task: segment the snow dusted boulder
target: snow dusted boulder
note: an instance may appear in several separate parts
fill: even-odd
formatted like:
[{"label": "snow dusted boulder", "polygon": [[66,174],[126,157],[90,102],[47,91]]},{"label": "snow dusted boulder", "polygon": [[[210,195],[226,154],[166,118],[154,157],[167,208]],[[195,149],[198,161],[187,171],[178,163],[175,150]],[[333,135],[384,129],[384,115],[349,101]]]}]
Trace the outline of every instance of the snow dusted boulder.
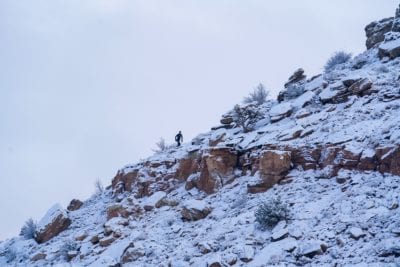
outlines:
[{"label": "snow dusted boulder", "polygon": [[238,158],[237,151],[227,147],[219,147],[210,149],[204,154],[201,162],[200,171],[200,176],[196,179],[191,181],[195,187],[209,194],[218,191],[218,189],[232,181],[235,177],[234,175],[234,171],[237,165]]},{"label": "snow dusted boulder", "polygon": [[297,246],[297,241],[293,238],[286,238],[286,239],[268,244],[255,256],[253,261],[251,262],[250,266],[269,266],[265,264],[273,265],[281,263],[285,256],[286,252],[292,252]]},{"label": "snow dusted boulder", "polygon": [[306,91],[306,92],[297,98],[293,101],[293,107],[299,108],[299,109],[304,107],[311,103],[315,95],[315,93],[311,91]]},{"label": "snow dusted boulder", "polygon": [[376,149],[376,153],[377,159],[379,166],[379,171],[383,173],[390,173],[394,175],[400,175],[400,147],[396,146],[388,146],[386,147],[380,147]]},{"label": "snow dusted boulder", "polygon": [[324,89],[319,95],[321,102],[324,104],[332,103],[335,104],[346,102],[348,98],[347,98],[349,94],[347,89],[346,86],[341,83],[336,83]]},{"label": "snow dusted boulder", "polygon": [[305,81],[306,77],[304,69],[300,68],[299,68],[290,76],[288,80],[285,84],[284,87],[287,88],[291,85],[297,83],[302,82],[300,81]]},{"label": "snow dusted boulder", "polygon": [[103,247],[107,247],[111,245],[116,239],[114,236],[108,236],[101,238],[99,241],[99,245]]},{"label": "snow dusted boulder", "polygon": [[269,183],[269,186],[272,186],[286,175],[292,166],[291,161],[291,151],[269,150],[265,150],[261,155],[260,160],[260,164],[259,168],[261,176],[265,182]]},{"label": "snow dusted boulder", "polygon": [[397,238],[388,238],[390,239],[385,239],[380,242],[377,246],[377,251],[379,256],[382,257],[392,257],[390,256],[399,257],[400,255],[400,240]]},{"label": "snow dusted boulder", "polygon": [[61,232],[67,229],[71,222],[70,218],[69,218],[67,213],[59,204],[55,204],[51,209],[49,209],[45,216],[39,222],[37,227],[36,238],[35,238],[38,243],[43,243],[51,239],[56,236]]},{"label": "snow dusted boulder", "polygon": [[349,233],[352,238],[356,240],[360,239],[360,238],[365,236],[366,234],[363,230],[357,227],[352,227],[349,229]]},{"label": "snow dusted boulder", "polygon": [[361,154],[359,163],[357,168],[360,170],[376,170],[377,166],[377,161],[376,157],[375,152],[373,149],[364,149]]},{"label": "snow dusted boulder", "polygon": [[278,104],[274,106],[270,109],[269,113],[271,120],[271,122],[276,122],[282,120],[282,119],[291,115],[293,108],[292,109],[292,104],[289,102],[283,102],[285,103]]},{"label": "snow dusted boulder", "polygon": [[[371,80],[367,78],[361,78],[351,83],[351,84],[348,88],[349,94],[360,96],[363,96],[368,95],[374,92],[373,88],[373,84]],[[343,81],[344,83],[347,81]]]},{"label": "snow dusted boulder", "polygon": [[181,213],[183,219],[185,220],[192,221],[196,221],[205,218],[212,210],[207,204],[206,202],[198,200],[189,200],[184,203]]},{"label": "snow dusted boulder", "polygon": [[400,56],[400,39],[395,39],[397,40],[386,41],[388,42],[382,43],[379,47],[379,52],[378,54],[381,59],[385,57],[392,59],[396,58]]},{"label": "snow dusted boulder", "polygon": [[144,201],[144,209],[147,211],[153,210],[157,205],[160,202],[165,198],[167,194],[166,193],[162,191],[159,191],[146,198]]},{"label": "snow dusted boulder", "polygon": [[393,17],[389,18],[387,18],[382,20],[373,22],[369,24],[365,27],[366,37],[367,35],[366,45],[367,49],[370,49],[379,44],[383,42],[385,38],[385,34],[389,32],[391,30],[393,23]]},{"label": "snow dusted boulder", "polygon": [[274,227],[272,231],[271,240],[275,242],[283,239],[287,237],[289,233],[288,229],[286,227],[286,223],[285,221],[281,221]]},{"label": "snow dusted boulder", "polygon": [[112,234],[115,238],[117,238],[121,237],[124,233],[126,228],[129,224],[129,222],[127,219],[119,217],[114,217],[106,222],[104,225],[104,232],[103,230],[104,235],[108,236]]},{"label": "snow dusted boulder", "polygon": [[132,244],[130,247],[126,248],[126,249],[123,254],[121,259],[121,263],[125,264],[134,262],[138,260],[140,258],[145,256],[146,254],[146,252],[143,247],[136,247]]},{"label": "snow dusted boulder", "polygon": [[249,193],[257,193],[264,192],[283,179],[292,167],[291,156],[291,151],[269,150],[264,150],[260,156],[259,161],[259,165],[258,169],[263,182],[253,185],[248,185],[247,188]]},{"label": "snow dusted boulder", "polygon": [[139,171],[138,170],[134,170],[127,172],[124,171],[126,170],[120,170],[113,179],[112,182],[112,186],[114,193],[121,193],[125,191],[131,191],[133,187],[133,185],[136,181],[138,179],[138,175]]},{"label": "snow dusted boulder", "polygon": [[127,218],[132,215],[135,216],[140,216],[143,212],[143,210],[139,205],[135,204],[127,205],[117,204],[113,204],[107,208],[107,220],[109,220],[112,218],[116,217],[120,217]]},{"label": "snow dusted boulder", "polygon": [[35,262],[37,261],[46,259],[47,255],[44,253],[38,253],[34,255],[31,259],[31,261]]},{"label": "snow dusted boulder", "polygon": [[83,204],[83,202],[77,199],[72,199],[70,203],[67,208],[68,211],[74,211],[80,209],[80,208]]},{"label": "snow dusted boulder", "polygon": [[305,128],[301,127],[303,126],[297,125],[284,131],[279,134],[278,139],[280,141],[289,141],[300,137]]},{"label": "snow dusted boulder", "polygon": [[301,256],[305,256],[311,258],[315,257],[314,256],[322,254],[325,248],[325,245],[322,243],[318,241],[307,241],[299,245],[296,254],[297,254]]},{"label": "snow dusted boulder", "polygon": [[245,245],[240,251],[239,255],[239,259],[243,262],[247,263],[253,260],[255,255],[255,251],[253,247],[248,245]]},{"label": "snow dusted boulder", "polygon": [[178,161],[178,166],[175,177],[181,181],[185,181],[189,178],[188,177],[195,173],[200,171],[201,158],[201,154],[196,151],[192,152],[190,152],[188,156]]}]

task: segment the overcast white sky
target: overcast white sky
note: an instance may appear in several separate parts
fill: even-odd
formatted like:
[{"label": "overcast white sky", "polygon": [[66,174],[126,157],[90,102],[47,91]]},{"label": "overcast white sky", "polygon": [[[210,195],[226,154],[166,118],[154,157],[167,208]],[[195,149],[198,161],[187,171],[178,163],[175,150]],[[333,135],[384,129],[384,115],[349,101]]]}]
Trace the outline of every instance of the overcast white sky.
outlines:
[{"label": "overcast white sky", "polygon": [[221,114],[233,107],[258,83],[262,82],[276,95],[287,78],[299,67],[303,67],[309,75],[319,73],[326,60],[334,51],[341,50],[358,53],[364,50],[365,42],[364,26],[371,21],[394,15],[398,0],[288,0],[284,1],[238,0],[159,1],[147,0],[0,0],[0,212],[0,240],[18,234],[21,226],[29,217],[39,221],[49,207],[58,201],[65,207],[72,198],[87,199],[94,191],[94,181],[99,177],[108,186],[118,168],[151,154],[156,142],[161,136],[171,143],[176,132],[182,130],[186,141],[217,124]]}]

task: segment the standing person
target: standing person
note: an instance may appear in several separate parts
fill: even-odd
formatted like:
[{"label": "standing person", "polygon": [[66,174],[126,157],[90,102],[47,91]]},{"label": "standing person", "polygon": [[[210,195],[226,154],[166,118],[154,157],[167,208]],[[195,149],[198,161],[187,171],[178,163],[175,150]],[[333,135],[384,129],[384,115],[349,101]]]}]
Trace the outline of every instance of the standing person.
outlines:
[{"label": "standing person", "polygon": [[175,136],[175,140],[177,143],[178,148],[181,144],[182,141],[183,143],[183,136],[180,130],[179,133]]}]

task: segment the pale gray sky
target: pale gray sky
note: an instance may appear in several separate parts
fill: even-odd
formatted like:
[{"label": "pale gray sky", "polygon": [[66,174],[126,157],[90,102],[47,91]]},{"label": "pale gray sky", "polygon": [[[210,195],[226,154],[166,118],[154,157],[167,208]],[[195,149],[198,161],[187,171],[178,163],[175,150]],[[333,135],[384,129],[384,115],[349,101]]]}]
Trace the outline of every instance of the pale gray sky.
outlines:
[{"label": "pale gray sky", "polygon": [[217,124],[221,114],[233,107],[258,83],[262,82],[276,95],[285,81],[297,67],[303,67],[309,75],[319,73],[327,58],[338,49],[356,53],[363,51],[365,41],[364,26],[371,21],[392,16],[399,1],[393,0],[288,0],[284,1],[238,0],[184,0],[142,0],[0,0],[0,209],[2,213],[0,224],[0,240],[17,234],[24,221],[30,217],[39,220],[49,207],[58,201],[65,207],[72,198],[87,199],[94,191],[94,181],[99,177],[107,186],[119,167],[150,155],[160,136],[171,142],[176,132],[182,130],[186,141]]}]

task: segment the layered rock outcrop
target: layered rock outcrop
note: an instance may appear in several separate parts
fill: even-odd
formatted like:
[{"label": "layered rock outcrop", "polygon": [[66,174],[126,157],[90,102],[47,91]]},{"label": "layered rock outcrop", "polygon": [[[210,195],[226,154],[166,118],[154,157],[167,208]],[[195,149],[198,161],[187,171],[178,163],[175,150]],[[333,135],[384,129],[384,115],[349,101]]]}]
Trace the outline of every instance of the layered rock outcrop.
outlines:
[{"label": "layered rock outcrop", "polygon": [[35,240],[39,243],[43,243],[51,239],[56,236],[60,233],[68,228],[71,223],[71,221],[66,211],[62,209],[62,208],[58,203],[51,208],[41,220],[38,224]]}]

